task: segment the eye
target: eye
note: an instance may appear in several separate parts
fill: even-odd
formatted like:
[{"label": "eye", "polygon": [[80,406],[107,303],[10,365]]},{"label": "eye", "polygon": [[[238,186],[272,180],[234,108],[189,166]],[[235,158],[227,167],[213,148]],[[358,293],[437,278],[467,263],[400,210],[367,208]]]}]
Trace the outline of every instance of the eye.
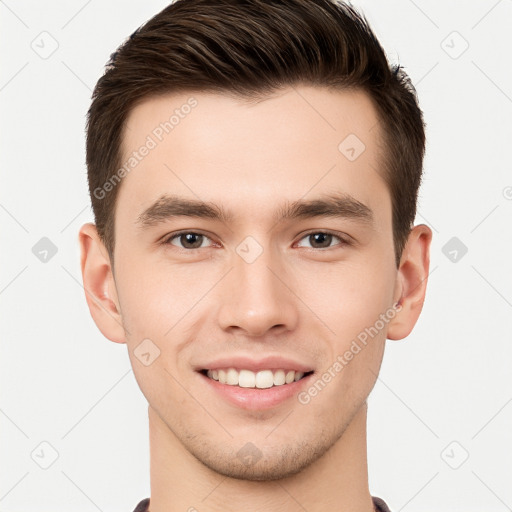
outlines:
[{"label": "eye", "polygon": [[347,241],[339,236],[333,233],[321,231],[317,231],[305,235],[301,240],[307,239],[310,244],[308,247],[315,249],[325,249],[331,247],[331,243],[333,239],[337,239],[341,242],[334,245],[348,245]]},{"label": "eye", "polygon": [[[207,241],[211,241],[211,239],[205,235],[197,232],[185,231],[181,231],[173,234],[167,237],[162,243],[165,245],[173,245],[185,250],[199,249],[200,248],[208,247]],[[345,245],[349,245],[349,242],[337,234],[325,231],[316,231],[305,235],[301,240],[307,240],[310,244],[305,246],[314,249],[327,249],[337,245],[341,246]],[[336,238],[339,242],[333,245],[332,243]]]},{"label": "eye", "polygon": [[[196,249],[204,247],[203,242],[210,240],[207,236],[200,233],[192,232],[188,232],[179,232],[172,235],[165,240],[164,239],[163,245],[167,244],[174,245],[186,250],[189,249]],[[179,242],[180,245],[174,242],[175,240]]]}]

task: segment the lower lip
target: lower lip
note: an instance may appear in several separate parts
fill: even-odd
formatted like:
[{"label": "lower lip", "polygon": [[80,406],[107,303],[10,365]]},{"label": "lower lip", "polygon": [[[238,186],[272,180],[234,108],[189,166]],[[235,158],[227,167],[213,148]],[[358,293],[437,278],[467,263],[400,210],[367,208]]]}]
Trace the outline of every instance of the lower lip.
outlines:
[{"label": "lower lip", "polygon": [[200,373],[199,374],[212,388],[216,392],[220,394],[223,398],[242,409],[255,410],[263,410],[272,408],[297,395],[300,390],[309,383],[309,379],[315,374],[313,373],[299,380],[291,383],[264,389],[254,388],[245,388],[231,385],[223,384]]}]

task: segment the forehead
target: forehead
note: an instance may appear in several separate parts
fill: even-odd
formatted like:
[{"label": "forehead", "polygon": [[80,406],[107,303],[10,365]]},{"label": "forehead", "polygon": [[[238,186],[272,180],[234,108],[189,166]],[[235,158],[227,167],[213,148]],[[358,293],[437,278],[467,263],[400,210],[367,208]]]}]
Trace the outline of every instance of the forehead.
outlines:
[{"label": "forehead", "polygon": [[335,91],[317,87],[298,86],[284,89],[260,101],[250,102],[219,94],[196,92],[163,95],[145,100],[130,112],[125,125],[122,147],[122,161],[126,171],[117,204],[127,204],[134,214],[165,193],[204,200],[228,202],[232,209],[243,208],[248,215],[260,212],[284,197],[291,201],[304,196],[312,197],[319,193],[334,192],[349,193],[370,207],[378,195],[388,205],[387,191],[379,170],[381,162],[380,128],[376,112],[369,97],[363,91]]}]

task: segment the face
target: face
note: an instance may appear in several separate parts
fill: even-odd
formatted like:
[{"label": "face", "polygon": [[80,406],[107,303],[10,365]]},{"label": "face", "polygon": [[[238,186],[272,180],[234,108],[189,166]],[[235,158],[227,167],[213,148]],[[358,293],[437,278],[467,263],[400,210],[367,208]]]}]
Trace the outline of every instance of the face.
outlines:
[{"label": "face", "polygon": [[[393,307],[403,292],[403,280],[395,265],[390,194],[382,177],[382,151],[376,112],[365,93],[303,87],[284,89],[265,100],[252,104],[221,95],[199,93],[161,96],[139,104],[128,117],[123,143],[123,163],[138,153],[120,186],[115,213],[115,288],[111,291],[123,328],[128,349],[136,378],[149,403],[151,416],[160,422],[172,442],[181,443],[195,458],[222,475],[255,480],[271,480],[297,473],[318,459],[340,439],[348,425],[364,405],[378,375],[387,333],[400,314]],[[247,454],[258,462],[248,465]]]}]

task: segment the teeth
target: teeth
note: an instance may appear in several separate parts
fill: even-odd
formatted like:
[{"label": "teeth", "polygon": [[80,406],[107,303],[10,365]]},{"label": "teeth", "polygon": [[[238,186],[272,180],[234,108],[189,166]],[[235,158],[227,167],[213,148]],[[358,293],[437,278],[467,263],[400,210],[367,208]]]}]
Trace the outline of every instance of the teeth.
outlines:
[{"label": "teeth", "polygon": [[233,385],[238,385],[239,383],[239,377],[238,373],[235,369],[231,368],[227,370],[226,375],[226,384]]},{"label": "teeth", "polygon": [[245,370],[241,370],[239,374],[236,370],[232,369],[238,376],[238,382],[232,384],[234,385],[238,385],[241,387],[250,388],[254,388],[256,384],[256,376],[253,371]]},{"label": "teeth", "polygon": [[299,380],[304,376],[304,372],[291,370],[287,371],[281,369],[273,371],[271,370],[263,370],[256,372],[244,369],[238,371],[233,368],[226,368],[228,369],[210,370],[207,371],[207,376],[212,379],[218,381],[223,384],[248,388],[255,388],[264,389],[291,383]]},{"label": "teeth", "polygon": [[255,384],[257,388],[263,389],[272,387],[274,384],[273,379],[273,375],[272,371],[268,370],[262,370],[264,371],[259,371],[256,375],[255,380]]},{"label": "teeth", "polygon": [[277,370],[273,375],[273,381],[274,385],[281,385],[285,384],[285,374],[284,370]]}]

